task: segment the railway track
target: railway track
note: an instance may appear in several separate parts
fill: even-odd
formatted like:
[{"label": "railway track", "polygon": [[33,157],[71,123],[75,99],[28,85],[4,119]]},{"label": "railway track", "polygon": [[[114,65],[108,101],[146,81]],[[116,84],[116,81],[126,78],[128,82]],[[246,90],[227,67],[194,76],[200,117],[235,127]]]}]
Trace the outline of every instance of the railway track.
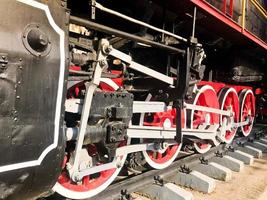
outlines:
[{"label": "railway track", "polygon": [[208,158],[212,157],[217,151],[222,151],[223,149],[223,145],[221,145],[217,147],[212,149],[207,153],[203,155],[199,154],[195,154],[179,159],[176,161],[170,166],[169,167],[162,170],[151,170],[136,176],[130,178],[123,181],[118,182],[112,185],[104,192],[93,198],[90,198],[90,200],[95,200],[99,199],[108,200],[113,200],[122,198],[126,198],[127,200],[127,195],[133,192],[135,192],[139,190],[144,188],[144,186],[148,187],[149,186],[156,183],[161,181],[162,180],[157,180],[157,178],[162,179],[163,182],[166,182],[173,175],[179,171],[181,167],[185,166],[189,167],[194,164],[198,163],[200,158],[204,157]]},{"label": "railway track", "polygon": [[[225,181],[229,179],[229,171],[238,171],[244,165],[250,165],[253,161],[253,157],[260,158],[263,152],[267,152],[267,135],[265,139],[265,135],[267,132],[267,126],[262,124],[255,126],[249,138],[239,137],[235,138],[233,142],[229,145],[223,144],[213,148],[208,152],[204,154],[196,154],[181,152],[179,157],[173,164],[166,168],[161,170],[150,170],[138,175],[129,176],[120,180],[119,180],[110,186],[103,192],[87,200],[123,200],[134,199],[131,194],[136,193],[141,194],[141,196],[148,196],[154,199],[164,200],[173,198],[173,195],[177,195],[177,199],[190,199],[190,194],[178,186],[188,187],[199,191],[208,193],[214,190],[215,186],[212,180],[217,179]],[[55,195],[45,199],[48,200],[68,200],[66,199]]]}]

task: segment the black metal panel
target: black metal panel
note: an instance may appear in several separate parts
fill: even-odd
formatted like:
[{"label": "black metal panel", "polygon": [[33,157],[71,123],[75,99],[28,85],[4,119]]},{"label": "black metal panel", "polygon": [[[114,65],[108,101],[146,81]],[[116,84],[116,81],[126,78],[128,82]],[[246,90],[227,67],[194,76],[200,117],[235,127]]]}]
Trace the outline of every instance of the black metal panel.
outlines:
[{"label": "black metal panel", "polygon": [[[62,113],[65,94],[65,88],[64,80],[66,76],[67,62],[63,60],[66,65],[60,69],[61,51],[68,56],[67,39],[67,35],[63,44],[65,48],[60,50],[60,36],[51,25],[46,14],[42,9],[14,0],[2,0],[0,8],[0,22],[1,26],[0,35],[0,56],[4,54],[4,58],[0,59],[0,106],[0,150],[1,154],[0,165],[0,199],[27,199],[36,198],[52,188],[56,181],[61,168],[61,163],[64,155],[63,118]],[[51,0],[47,1],[41,1],[47,3],[53,18],[57,25],[67,34],[67,24],[68,19],[64,3],[59,0]],[[60,108],[60,120],[55,121],[55,114],[57,107]],[[29,31],[29,27],[34,27],[38,31],[31,32],[30,36],[26,35]],[[63,91],[58,98],[59,85],[64,84]],[[48,151],[44,151],[53,143],[56,147]],[[57,105],[57,98],[63,99],[61,105]],[[55,134],[58,138],[58,142],[54,144]],[[63,80],[59,83],[59,75],[63,76]],[[58,130],[55,130],[55,124],[59,124]],[[29,46],[25,45],[25,41],[29,41]],[[38,159],[43,162],[38,166]],[[48,45],[48,51],[45,45]],[[35,1],[27,1],[31,3]],[[44,157],[40,157],[43,153]]]}]

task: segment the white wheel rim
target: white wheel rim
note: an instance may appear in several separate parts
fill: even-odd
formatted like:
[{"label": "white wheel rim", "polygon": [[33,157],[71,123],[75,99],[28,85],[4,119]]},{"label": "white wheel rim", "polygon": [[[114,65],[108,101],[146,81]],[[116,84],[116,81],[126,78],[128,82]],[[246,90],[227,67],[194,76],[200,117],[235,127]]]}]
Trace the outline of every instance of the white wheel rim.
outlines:
[{"label": "white wheel rim", "polygon": [[[98,187],[92,190],[84,192],[80,192],[74,191],[64,187],[59,183],[57,182],[53,188],[52,189],[52,190],[65,197],[73,199],[86,199],[94,196],[106,189],[116,178],[121,170],[126,160],[127,156],[128,155],[126,155],[121,156],[120,164],[121,162],[121,167],[117,168],[110,178],[101,185]],[[117,84],[112,80],[110,79],[109,81],[105,80],[104,83],[108,85],[114,89],[115,91],[119,88]],[[127,144],[131,143],[130,142],[130,139],[128,139]],[[111,84],[109,83],[114,82]],[[116,85],[117,87],[114,86]]]},{"label": "white wheel rim", "polygon": [[[122,168],[122,167],[118,168],[116,170],[110,178],[103,184],[95,189],[85,192],[77,192],[64,187],[59,183],[57,182],[55,186],[53,187],[53,191],[54,191],[65,197],[73,199],[86,199],[94,196],[106,189],[111,183],[115,180],[119,173]],[[122,157],[121,163],[124,163],[127,157],[127,155]]]},{"label": "white wheel rim", "polygon": [[[142,151],[142,153],[146,161],[152,168],[157,169],[163,169],[171,165],[173,162],[177,157],[181,149],[182,145],[183,144],[179,144],[179,146],[175,153],[167,162],[161,163],[157,163],[151,159],[147,152],[148,151]],[[142,113],[140,117],[140,121],[139,125],[141,126],[143,125],[145,113]],[[150,101],[152,97],[152,96],[153,95],[149,94],[145,101]],[[186,111],[184,110],[183,111],[185,120],[186,118]],[[184,122],[184,127],[186,127],[186,119]]]},{"label": "white wheel rim", "polygon": [[207,144],[207,147],[202,149],[202,148],[199,147],[195,141],[193,144],[195,149],[198,153],[203,154],[207,152],[211,149],[212,145],[211,144]]},{"label": "white wheel rim", "polygon": [[146,161],[152,168],[157,169],[163,169],[171,165],[178,155],[182,146],[182,144],[179,144],[179,146],[175,153],[172,157],[171,159],[170,159],[166,162],[161,164],[159,163],[154,162],[149,156],[147,152],[148,151],[144,151],[142,152],[144,157]]},{"label": "white wheel rim", "polygon": [[[230,92],[233,92],[236,96],[239,99],[238,95],[235,89],[234,88],[224,88],[220,91],[219,96],[219,100],[223,94],[224,95],[223,98],[220,109],[223,110],[226,99],[226,98]],[[235,129],[235,133],[231,136],[231,138],[227,140],[228,139],[224,138],[224,142],[228,144],[231,143],[235,136],[237,131],[237,129]],[[222,114],[221,116],[220,114],[220,124],[222,124],[223,118]],[[225,94],[221,93],[226,89],[228,91]],[[238,123],[237,121],[236,123]]]},{"label": "white wheel rim", "polygon": [[[193,105],[196,105],[197,102],[199,97],[204,91],[209,90],[213,90],[211,91],[215,92],[214,88],[209,85],[205,85],[201,87],[198,91],[196,95],[194,100]],[[212,146],[211,144],[207,144],[207,147],[203,149],[202,149],[198,146],[196,142],[193,143],[193,144],[196,151],[201,154],[208,152],[211,148]],[[191,114],[190,119],[191,119],[190,124],[190,128],[193,128],[193,124],[194,114],[195,110],[191,110]]]},{"label": "white wheel rim", "polygon": [[[250,90],[245,89],[241,91],[240,95],[241,97],[242,93],[245,93],[242,100],[240,114],[240,122],[242,122],[242,115],[244,107],[245,100],[248,94],[252,94],[250,95],[254,96],[253,92]],[[241,131],[242,133],[246,138],[249,134],[250,136],[250,134],[252,130],[254,121],[254,117],[252,117],[251,124],[249,128],[249,131],[246,132],[243,127],[242,125],[241,127]]]},{"label": "white wheel rim", "polygon": [[[198,90],[198,91],[196,95],[194,100],[193,105],[196,105],[198,99],[201,94],[202,93],[207,90],[211,90],[215,92],[214,87],[213,89],[210,85],[206,85],[202,87]],[[193,128],[193,124],[194,112],[196,110],[191,110],[191,114],[190,119],[191,119],[190,124],[190,128]]]}]

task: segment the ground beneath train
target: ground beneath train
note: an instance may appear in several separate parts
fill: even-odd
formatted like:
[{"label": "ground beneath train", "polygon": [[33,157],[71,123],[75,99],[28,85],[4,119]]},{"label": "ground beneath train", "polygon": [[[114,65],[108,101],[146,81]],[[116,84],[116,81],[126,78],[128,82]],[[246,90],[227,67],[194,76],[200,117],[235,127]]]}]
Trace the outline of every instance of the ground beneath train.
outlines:
[{"label": "ground beneath train", "polygon": [[247,166],[240,172],[232,172],[232,178],[229,182],[225,182],[217,181],[216,185],[216,189],[213,193],[209,194],[203,194],[196,191],[191,191],[193,195],[195,200],[223,200],[227,199],[244,200],[267,200],[267,155],[263,155],[263,159],[255,159],[252,166]]},{"label": "ground beneath train", "polygon": [[[227,199],[244,200],[267,200],[267,156],[265,153],[262,158],[258,159],[254,158],[254,163],[250,166],[245,166],[241,172],[232,172],[232,178],[229,182],[216,181],[216,188],[214,192],[210,194],[206,194],[193,190],[186,188],[183,189],[191,192],[194,196],[194,200],[223,200]],[[133,196],[140,200],[151,200],[147,197],[145,197],[138,194],[134,194]]]}]

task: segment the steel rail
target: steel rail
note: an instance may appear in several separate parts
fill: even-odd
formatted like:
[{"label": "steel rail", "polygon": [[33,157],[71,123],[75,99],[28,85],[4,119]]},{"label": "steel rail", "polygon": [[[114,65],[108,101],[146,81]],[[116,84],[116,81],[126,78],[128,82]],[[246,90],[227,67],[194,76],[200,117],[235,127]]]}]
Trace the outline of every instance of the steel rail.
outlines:
[{"label": "steel rail", "polygon": [[208,152],[205,154],[192,154],[188,156],[183,157],[174,162],[168,167],[164,169],[160,170],[151,170],[146,172],[139,175],[134,176],[125,180],[120,181],[111,185],[103,192],[93,197],[86,200],[116,200],[120,199],[121,193],[122,190],[126,190],[130,193],[135,192],[145,187],[153,184],[154,182],[154,178],[155,176],[159,176],[162,178],[167,180],[168,178],[173,176],[176,172],[177,173],[181,166],[185,165],[190,167],[191,166],[195,164],[199,163],[199,159],[204,156],[206,158],[210,158],[214,156],[217,151],[223,151],[223,149],[224,145],[222,144],[218,146],[213,148]]}]

